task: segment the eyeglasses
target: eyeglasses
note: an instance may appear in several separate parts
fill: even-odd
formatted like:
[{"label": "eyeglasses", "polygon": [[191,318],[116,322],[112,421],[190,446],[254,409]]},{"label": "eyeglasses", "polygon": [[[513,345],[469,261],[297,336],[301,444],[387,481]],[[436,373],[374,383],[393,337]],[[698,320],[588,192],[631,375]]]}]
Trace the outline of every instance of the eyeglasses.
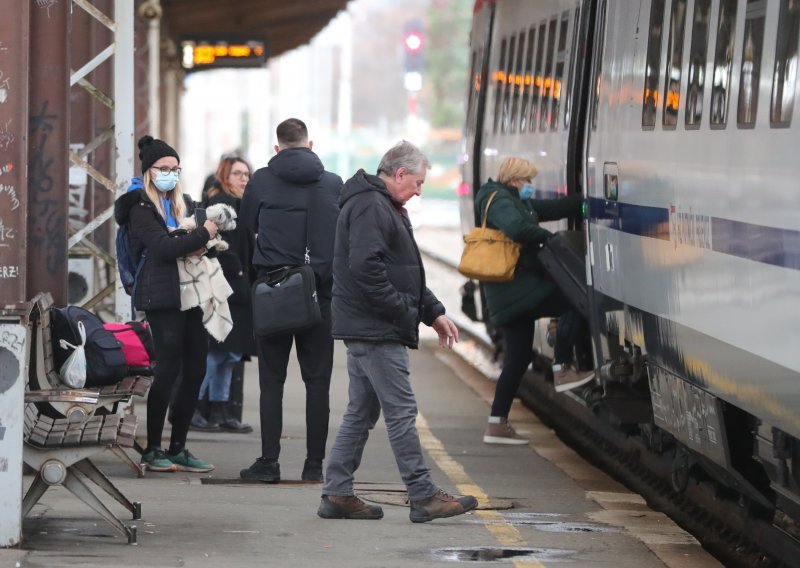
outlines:
[{"label": "eyeglasses", "polygon": [[231,171],[230,174],[231,175],[238,178],[244,178],[242,177],[250,178],[250,173],[246,171]]},{"label": "eyeglasses", "polygon": [[172,173],[180,176],[182,169],[178,166],[172,168],[165,166],[159,167],[153,167],[150,169],[156,170],[165,175]]}]

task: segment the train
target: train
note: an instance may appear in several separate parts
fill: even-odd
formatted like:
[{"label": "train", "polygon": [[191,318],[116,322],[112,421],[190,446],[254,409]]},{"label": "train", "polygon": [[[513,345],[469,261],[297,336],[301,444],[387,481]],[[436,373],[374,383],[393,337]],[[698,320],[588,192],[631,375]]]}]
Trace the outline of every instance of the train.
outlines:
[{"label": "train", "polygon": [[[470,35],[466,117],[459,160],[462,180],[458,190],[463,232],[475,226],[474,196],[481,184],[495,175],[503,158],[514,155],[531,160],[540,171],[534,182],[538,196],[551,197],[581,192],[584,204],[582,217],[544,225],[555,233],[579,235],[573,250],[580,260],[578,281],[591,333],[591,354],[596,372],[591,386],[559,395],[579,397],[661,455],[672,456],[672,488],[682,492],[693,475],[709,475],[764,514],[785,513],[796,523],[800,518],[800,198],[797,181],[800,176],[800,116],[793,118],[800,87],[797,81],[800,34],[800,0],[476,0]],[[546,320],[538,323],[534,346],[539,354],[549,354]]]}]

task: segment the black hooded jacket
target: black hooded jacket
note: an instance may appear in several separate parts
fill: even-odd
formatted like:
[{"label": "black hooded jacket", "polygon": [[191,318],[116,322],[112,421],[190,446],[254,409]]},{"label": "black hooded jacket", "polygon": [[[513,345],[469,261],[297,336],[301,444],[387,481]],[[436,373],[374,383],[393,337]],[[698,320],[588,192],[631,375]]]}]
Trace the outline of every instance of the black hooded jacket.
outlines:
[{"label": "black hooded jacket", "polygon": [[[176,260],[201,248],[208,242],[210,236],[207,230],[201,226],[188,233],[184,231],[170,232],[165,221],[143,189],[134,187],[116,200],[114,215],[118,225],[128,224],[132,251],[137,258],[143,251],[147,251],[145,262],[137,280],[135,290],[134,305],[137,310],[147,311],[166,309],[180,309],[181,305],[179,276]],[[194,211],[194,203],[184,195],[188,215]]]},{"label": "black hooded jacket", "polygon": [[247,186],[243,198],[239,216],[242,223],[257,234],[256,247],[252,262],[260,274],[273,269],[285,266],[298,266],[303,264],[306,242],[306,220],[309,214],[307,206],[311,205],[310,252],[311,265],[316,275],[319,297],[330,298],[332,282],[333,243],[339,207],[338,203],[343,181],[339,176],[325,170],[316,154],[306,147],[284,148],[270,160],[267,166],[256,171]]},{"label": "black hooded jacket", "polygon": [[337,226],[333,269],[334,277],[332,311],[333,325],[332,334],[334,338],[377,342],[386,341],[399,342],[411,348],[418,347],[420,321],[428,325],[445,312],[444,306],[425,285],[425,276],[422,262],[405,209],[394,203],[386,186],[380,178],[360,170],[344,185],[340,201],[341,209]]}]

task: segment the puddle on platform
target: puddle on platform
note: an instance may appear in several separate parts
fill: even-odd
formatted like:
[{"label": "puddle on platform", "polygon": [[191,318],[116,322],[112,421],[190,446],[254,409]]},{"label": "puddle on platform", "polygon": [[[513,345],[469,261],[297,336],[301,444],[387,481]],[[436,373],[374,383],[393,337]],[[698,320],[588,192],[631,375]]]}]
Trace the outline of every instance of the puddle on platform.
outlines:
[{"label": "puddle on platform", "polygon": [[469,547],[465,548],[447,548],[435,549],[431,552],[438,561],[455,562],[509,562],[530,560],[540,562],[554,562],[565,560],[574,555],[577,551],[558,549],[511,547]]}]

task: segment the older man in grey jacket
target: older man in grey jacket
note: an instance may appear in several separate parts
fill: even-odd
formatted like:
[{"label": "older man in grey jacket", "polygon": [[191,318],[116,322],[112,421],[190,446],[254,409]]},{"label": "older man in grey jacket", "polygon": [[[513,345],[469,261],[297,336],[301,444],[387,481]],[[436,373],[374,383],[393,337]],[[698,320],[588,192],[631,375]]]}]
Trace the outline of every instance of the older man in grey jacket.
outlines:
[{"label": "older man in grey jacket", "polygon": [[425,285],[424,269],[404,204],[413,196],[420,194],[429,164],[424,154],[412,144],[403,141],[388,151],[380,163],[376,177],[361,170],[345,183],[340,199],[340,213],[337,224],[333,267],[334,281],[332,306],[333,338],[344,340],[347,348],[350,399],[341,427],[331,452],[318,514],[323,518],[380,519],[384,513],[379,506],[369,505],[353,494],[353,474],[359,466],[368,435],[383,411],[391,445],[411,503],[410,521],[421,522],[462,514],[477,507],[477,500],[471,496],[451,496],[435,485],[424,459],[416,426],[417,407],[410,381],[407,348],[418,348],[418,327],[421,321],[438,332],[440,346],[450,348],[458,338],[458,330],[446,316],[444,306]]}]

